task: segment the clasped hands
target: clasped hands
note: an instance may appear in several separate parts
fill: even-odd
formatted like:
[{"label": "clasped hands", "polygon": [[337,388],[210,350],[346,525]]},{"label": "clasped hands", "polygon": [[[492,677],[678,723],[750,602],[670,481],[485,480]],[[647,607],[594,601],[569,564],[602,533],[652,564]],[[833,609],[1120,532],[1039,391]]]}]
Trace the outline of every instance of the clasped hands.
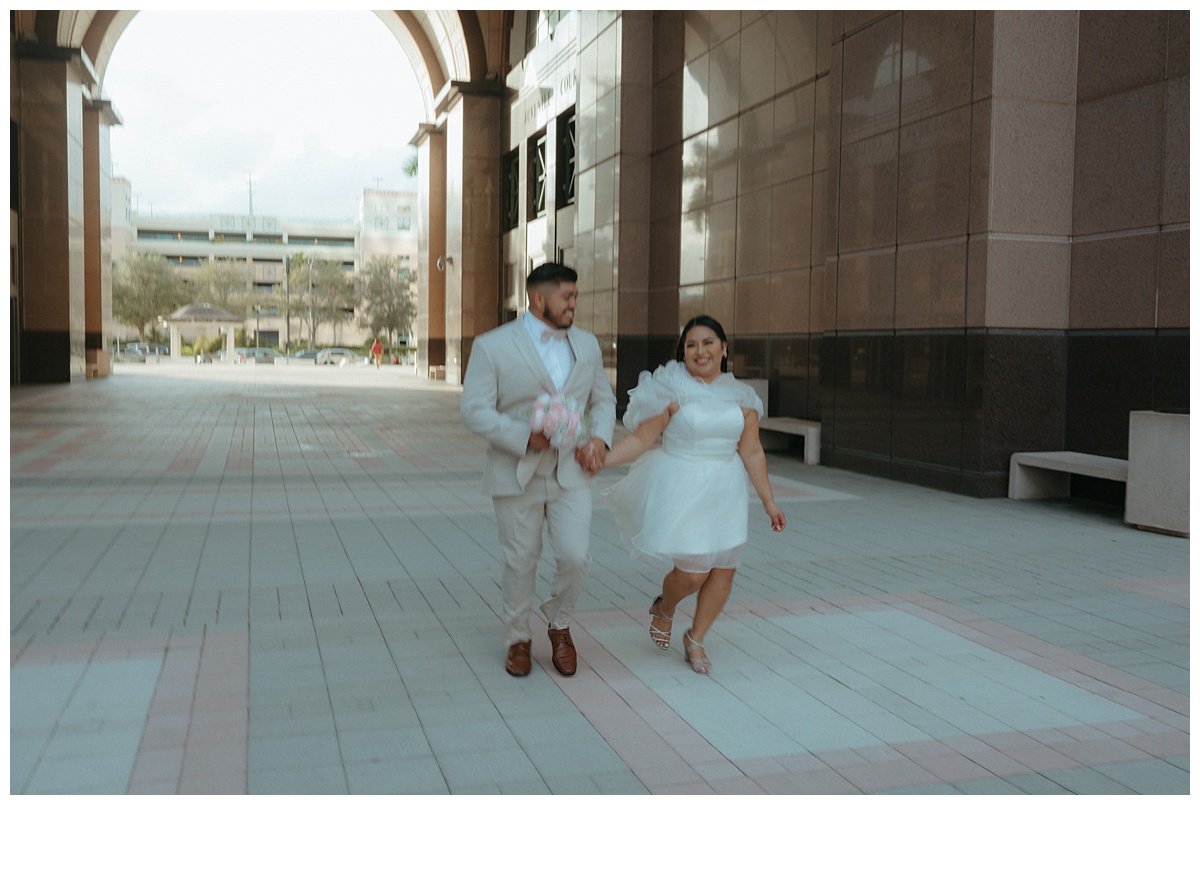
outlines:
[{"label": "clasped hands", "polygon": [[[586,444],[576,448],[576,460],[582,469],[591,476],[595,476],[603,467],[607,451],[607,447],[603,440],[597,437],[592,439]],[[534,432],[530,434],[529,447],[535,451],[544,451],[550,448],[550,440],[541,432]]]}]

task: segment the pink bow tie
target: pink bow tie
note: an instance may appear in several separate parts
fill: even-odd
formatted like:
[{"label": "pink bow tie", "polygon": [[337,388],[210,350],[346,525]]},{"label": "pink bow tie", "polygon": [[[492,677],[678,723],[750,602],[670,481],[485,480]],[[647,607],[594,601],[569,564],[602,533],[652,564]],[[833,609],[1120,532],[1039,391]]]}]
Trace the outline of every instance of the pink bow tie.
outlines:
[{"label": "pink bow tie", "polygon": [[567,331],[564,329],[547,329],[542,331],[541,336],[541,340],[546,343],[552,339],[565,339],[567,336]]}]

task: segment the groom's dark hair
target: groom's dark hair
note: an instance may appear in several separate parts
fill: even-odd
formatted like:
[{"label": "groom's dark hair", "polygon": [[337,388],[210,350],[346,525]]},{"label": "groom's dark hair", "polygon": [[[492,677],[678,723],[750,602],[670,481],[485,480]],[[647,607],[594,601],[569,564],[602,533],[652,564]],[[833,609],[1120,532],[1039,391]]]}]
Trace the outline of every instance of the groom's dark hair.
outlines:
[{"label": "groom's dark hair", "polygon": [[564,265],[555,263],[544,263],[533,270],[526,279],[526,290],[545,283],[577,282],[578,277],[577,272],[573,269]]}]

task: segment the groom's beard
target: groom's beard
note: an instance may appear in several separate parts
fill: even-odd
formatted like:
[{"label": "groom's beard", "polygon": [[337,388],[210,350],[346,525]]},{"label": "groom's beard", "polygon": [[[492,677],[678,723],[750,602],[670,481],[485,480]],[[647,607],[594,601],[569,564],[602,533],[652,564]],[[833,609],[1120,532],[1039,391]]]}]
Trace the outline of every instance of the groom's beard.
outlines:
[{"label": "groom's beard", "polygon": [[557,329],[566,329],[571,327],[573,323],[573,311],[570,318],[564,320],[563,315],[566,311],[555,314],[547,306],[543,319],[547,324]]}]

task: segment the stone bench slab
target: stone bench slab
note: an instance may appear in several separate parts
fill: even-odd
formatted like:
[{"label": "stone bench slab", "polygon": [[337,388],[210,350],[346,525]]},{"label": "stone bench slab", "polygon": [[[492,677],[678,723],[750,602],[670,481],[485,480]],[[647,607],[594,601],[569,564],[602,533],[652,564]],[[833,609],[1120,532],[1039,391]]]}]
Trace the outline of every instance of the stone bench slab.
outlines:
[{"label": "stone bench slab", "polygon": [[1128,476],[1128,460],[1075,452],[1064,451],[1060,452],[1014,452],[1010,460],[1009,489],[1008,498],[1022,500],[1061,497],[1070,497],[1070,475],[1082,475],[1126,483]]}]

